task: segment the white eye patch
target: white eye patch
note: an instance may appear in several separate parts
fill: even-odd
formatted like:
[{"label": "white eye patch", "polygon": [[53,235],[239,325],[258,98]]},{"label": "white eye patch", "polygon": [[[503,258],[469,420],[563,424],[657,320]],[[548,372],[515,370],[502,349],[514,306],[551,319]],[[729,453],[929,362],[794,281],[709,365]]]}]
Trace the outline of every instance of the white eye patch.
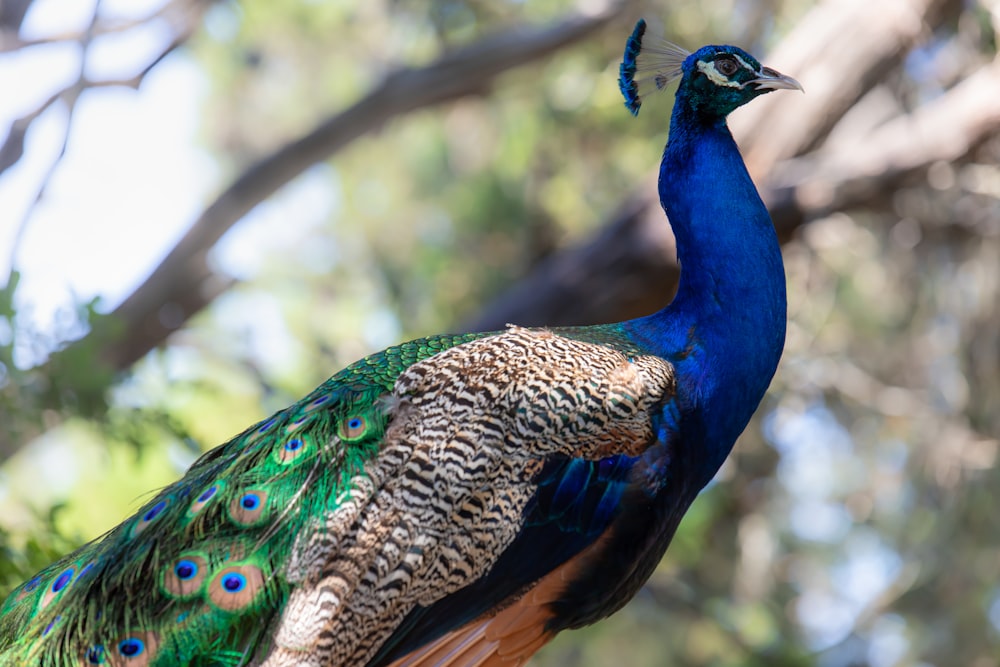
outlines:
[{"label": "white eye patch", "polygon": [[[731,80],[717,70],[715,62],[697,61],[697,68],[703,73],[716,85],[740,89],[744,88],[745,84]],[[751,72],[757,72],[746,61],[736,54],[730,54],[732,58],[736,59],[743,68]]]}]

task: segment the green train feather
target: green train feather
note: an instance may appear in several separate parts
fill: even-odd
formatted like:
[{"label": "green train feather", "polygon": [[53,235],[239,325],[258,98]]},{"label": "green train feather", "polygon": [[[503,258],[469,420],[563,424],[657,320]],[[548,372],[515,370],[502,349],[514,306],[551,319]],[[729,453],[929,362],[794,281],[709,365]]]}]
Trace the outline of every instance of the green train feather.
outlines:
[{"label": "green train feather", "polygon": [[401,369],[449,347],[479,337],[475,334],[425,338],[388,349],[349,366],[294,405],[253,426],[194,462],[184,478],[164,489],[129,520],[97,540],[68,555],[14,590],[0,609],[0,665],[14,665],[146,664],[141,656],[157,656],[152,664],[177,665],[199,660],[199,664],[235,665],[245,663],[256,651],[266,650],[267,615],[273,616],[287,598],[290,586],[281,574],[296,538],[315,518],[336,509],[351,481],[378,452],[387,422],[383,403]]}]

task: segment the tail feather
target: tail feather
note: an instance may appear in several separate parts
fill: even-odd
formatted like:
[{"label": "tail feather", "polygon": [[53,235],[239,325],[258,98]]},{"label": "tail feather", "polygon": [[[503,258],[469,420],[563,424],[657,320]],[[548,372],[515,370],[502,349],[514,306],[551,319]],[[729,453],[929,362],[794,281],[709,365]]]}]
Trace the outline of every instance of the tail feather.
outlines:
[{"label": "tail feather", "polygon": [[[281,575],[295,536],[318,510],[336,502],[335,492],[347,470],[357,471],[381,438],[385,416],[372,406],[381,389],[361,394],[340,389],[335,384],[319,389],[315,395],[248,430],[195,463],[185,478],[163,490],[133,517],[98,540],[59,561],[10,595],[0,614],[0,663],[49,665],[84,664],[186,664],[197,659],[231,664],[233,655],[251,654],[267,641],[266,630],[289,594],[288,580]],[[370,428],[351,442],[338,431],[357,414],[366,415]],[[318,475],[320,468],[336,469],[341,475]]]}]

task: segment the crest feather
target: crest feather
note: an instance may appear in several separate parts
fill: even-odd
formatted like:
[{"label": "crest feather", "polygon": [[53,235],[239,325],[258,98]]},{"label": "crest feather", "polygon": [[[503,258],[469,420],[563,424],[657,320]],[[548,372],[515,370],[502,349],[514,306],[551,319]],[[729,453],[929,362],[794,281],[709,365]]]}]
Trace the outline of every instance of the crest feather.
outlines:
[{"label": "crest feather", "polygon": [[647,25],[644,19],[640,18],[626,44],[623,60],[620,66],[619,86],[625,99],[625,105],[633,115],[637,115],[643,100],[649,93],[663,89],[682,74],[682,64],[691,52],[658,36],[646,34]]}]

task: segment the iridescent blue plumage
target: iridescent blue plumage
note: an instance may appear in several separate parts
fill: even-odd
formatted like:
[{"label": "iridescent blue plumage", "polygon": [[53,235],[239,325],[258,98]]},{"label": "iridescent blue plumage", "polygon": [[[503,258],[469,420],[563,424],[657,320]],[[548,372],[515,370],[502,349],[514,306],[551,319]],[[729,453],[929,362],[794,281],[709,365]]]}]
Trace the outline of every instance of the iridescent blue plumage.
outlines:
[{"label": "iridescent blue plumage", "polygon": [[639,98],[638,86],[635,80],[637,65],[636,61],[641,51],[641,41],[646,29],[646,22],[640,18],[627,41],[622,62],[619,69],[619,88],[625,100],[625,105],[633,115],[637,115],[641,102]]},{"label": "iridescent blue plumage", "polygon": [[651,42],[641,21],[627,43],[619,81],[628,108],[637,112],[649,83],[657,90],[681,75],[660,173],[659,194],[676,236],[683,276],[674,302],[648,317],[617,324],[550,330],[511,329],[500,333],[433,337],[396,346],[352,364],[298,402],[201,457],[186,474],[107,536],[63,558],[17,589],[0,608],[0,665],[223,665],[385,667],[518,667],[559,631],[595,622],[625,605],[652,573],[692,500],[715,473],[761,400],[778,363],[785,333],[785,290],[780,251],[771,223],[725,123],[727,113],[769,90],[799,86],[733,46],[708,46],[690,55],[677,47]]}]

